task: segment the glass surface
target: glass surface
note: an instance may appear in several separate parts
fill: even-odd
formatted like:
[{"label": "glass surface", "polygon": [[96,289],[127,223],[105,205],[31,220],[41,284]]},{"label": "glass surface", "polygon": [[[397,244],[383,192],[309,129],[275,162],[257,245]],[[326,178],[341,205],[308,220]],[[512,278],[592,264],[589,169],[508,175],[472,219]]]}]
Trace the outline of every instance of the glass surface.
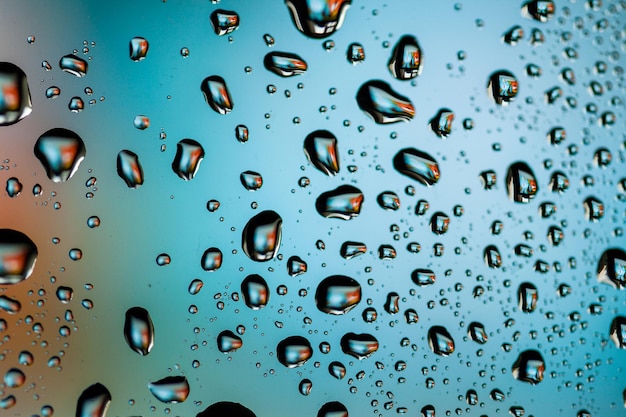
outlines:
[{"label": "glass surface", "polygon": [[256,416],[481,415],[623,416],[626,399],[626,276],[626,126],[624,69],[626,49],[626,4],[623,0],[491,1],[224,0],[179,2],[171,0],[114,2],[4,1],[0,13],[0,222],[0,416],[196,416],[247,415],[224,402],[240,404]]}]

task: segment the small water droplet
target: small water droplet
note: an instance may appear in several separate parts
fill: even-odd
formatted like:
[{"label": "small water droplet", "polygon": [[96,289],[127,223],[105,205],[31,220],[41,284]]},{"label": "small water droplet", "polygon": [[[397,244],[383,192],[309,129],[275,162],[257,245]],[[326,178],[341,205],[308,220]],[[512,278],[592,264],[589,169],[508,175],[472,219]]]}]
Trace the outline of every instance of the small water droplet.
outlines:
[{"label": "small water droplet", "polygon": [[124,181],[129,188],[137,188],[143,184],[144,180],[144,176],[143,169],[140,163],[138,155],[131,151],[127,150],[123,150],[118,153],[117,160],[117,173]]},{"label": "small water droplet", "polygon": [[233,103],[229,91],[223,78],[218,76],[209,76],[202,81],[201,90],[204,94],[205,100],[212,109],[218,113],[223,115],[233,111]]},{"label": "small water droplet", "polygon": [[201,261],[201,265],[204,271],[212,272],[216,271],[221,267],[223,258],[222,252],[218,248],[213,247],[206,249],[202,256]]},{"label": "small water droplet", "polygon": [[220,9],[213,11],[210,16],[210,20],[214,30],[215,34],[219,36],[223,36],[229,34],[238,29],[240,22],[239,16],[236,12]]},{"label": "small water droplet", "polygon": [[149,46],[149,42],[145,38],[141,37],[135,37],[130,40],[129,46],[130,56],[130,60],[137,62],[142,60],[146,58],[148,52]]},{"label": "small water droplet", "polygon": [[263,180],[262,176],[258,173],[253,171],[245,171],[240,174],[240,180],[242,184],[246,190],[251,191],[255,191],[261,188],[263,184]]},{"label": "small water droplet", "polygon": [[279,342],[277,346],[277,358],[280,363],[289,368],[293,368],[301,366],[312,357],[313,350],[308,340],[300,336],[291,336]]},{"label": "small water droplet", "polygon": [[415,36],[405,35],[397,41],[388,64],[388,66],[392,74],[396,79],[403,80],[408,80],[416,77],[421,73],[423,65],[422,58],[422,51]]},{"label": "small water droplet", "polygon": [[538,296],[538,290],[533,284],[525,282],[521,284],[518,289],[518,303],[519,307],[522,311],[526,313],[530,313],[536,310],[537,306]]},{"label": "small water droplet", "polygon": [[65,55],[60,59],[59,64],[60,68],[64,71],[77,77],[83,77],[87,74],[88,66],[87,62],[81,58],[74,55]]},{"label": "small water droplet", "polygon": [[242,339],[231,331],[225,330],[220,333],[217,338],[217,345],[220,352],[225,353],[230,353],[234,352],[240,348],[243,344]]},{"label": "small water droplet", "polygon": [[366,253],[367,252],[367,248],[365,244],[361,242],[346,241],[342,245],[340,249],[340,255],[345,259],[351,259]]},{"label": "small water droplet", "polygon": [[518,93],[518,82],[514,75],[507,71],[497,71],[490,76],[487,88],[496,104],[501,105],[506,105],[516,97]]},{"label": "small water droplet", "polygon": [[168,254],[164,253],[160,254],[156,257],[156,264],[159,266],[165,266],[170,264],[171,262],[171,258]]},{"label": "small water droplet", "polygon": [[428,339],[429,345],[431,349],[435,354],[443,356],[448,356],[453,353],[455,349],[455,345],[454,341],[452,337],[445,327],[441,326],[434,326],[429,329],[428,335]]},{"label": "small water droplet", "polygon": [[271,52],[266,54],[264,60],[264,65],[266,69],[282,77],[289,77],[302,74],[306,72],[308,67],[307,62],[297,54],[285,52]]},{"label": "small water droplet", "polygon": [[533,172],[527,164],[523,162],[516,162],[509,167],[506,180],[509,197],[512,201],[523,203],[528,203],[534,198],[538,191],[538,187],[536,179]]}]

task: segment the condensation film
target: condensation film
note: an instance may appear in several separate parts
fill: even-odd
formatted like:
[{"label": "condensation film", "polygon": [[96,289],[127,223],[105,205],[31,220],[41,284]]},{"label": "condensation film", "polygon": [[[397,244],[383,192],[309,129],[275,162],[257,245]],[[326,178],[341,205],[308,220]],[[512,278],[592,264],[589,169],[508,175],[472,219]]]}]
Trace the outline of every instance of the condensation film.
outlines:
[{"label": "condensation film", "polygon": [[94,417],[183,416],[187,417],[540,416],[598,417],[626,415],[626,83],[626,0],[228,0],[62,1],[8,0],[0,2],[0,417]]}]

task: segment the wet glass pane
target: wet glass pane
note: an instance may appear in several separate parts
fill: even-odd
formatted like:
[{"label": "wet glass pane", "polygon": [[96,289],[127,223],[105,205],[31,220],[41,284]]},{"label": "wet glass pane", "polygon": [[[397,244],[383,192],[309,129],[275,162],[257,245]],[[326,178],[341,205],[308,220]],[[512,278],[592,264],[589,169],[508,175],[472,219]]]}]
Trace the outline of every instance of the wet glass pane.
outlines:
[{"label": "wet glass pane", "polygon": [[6,416],[362,416],[525,415],[584,416],[623,415],[626,400],[626,237],[626,128],[624,58],[626,47],[626,4],[623,0],[519,1],[375,1],[327,0],[162,2],[5,2],[0,19],[0,415]]}]

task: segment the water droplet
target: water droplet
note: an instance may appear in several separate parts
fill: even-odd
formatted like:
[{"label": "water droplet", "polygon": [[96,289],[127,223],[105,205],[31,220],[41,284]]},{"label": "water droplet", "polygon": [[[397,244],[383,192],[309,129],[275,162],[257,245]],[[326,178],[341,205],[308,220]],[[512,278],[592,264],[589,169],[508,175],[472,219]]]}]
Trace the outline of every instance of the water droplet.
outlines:
[{"label": "water droplet", "polygon": [[156,262],[158,266],[165,266],[170,264],[171,262],[171,258],[168,254],[164,253],[163,254],[159,254],[156,258]]},{"label": "water droplet", "polygon": [[85,156],[86,152],[83,140],[74,132],[63,128],[55,128],[48,131],[41,135],[36,142],[34,149],[35,155],[39,160],[46,171],[47,176],[54,182],[64,182],[70,179],[76,172]]},{"label": "water droplet", "polygon": [[411,278],[414,283],[419,286],[425,286],[434,284],[436,280],[436,275],[432,270],[428,269],[416,269],[411,273]]},{"label": "water droplet", "polygon": [[312,165],[319,170],[329,176],[333,176],[339,173],[340,166],[339,159],[337,138],[330,132],[326,130],[317,130],[306,136],[304,143],[304,151],[307,158]]},{"label": "water droplet", "polygon": [[518,289],[518,303],[519,307],[522,311],[526,313],[530,313],[536,310],[537,306],[538,296],[538,290],[533,284],[525,282],[521,284]]},{"label": "water droplet", "polygon": [[16,368],[11,368],[5,373],[4,378],[4,384],[9,388],[16,388],[21,386],[25,383],[26,377],[24,373],[20,370]]},{"label": "water droplet", "polygon": [[201,90],[204,94],[205,100],[212,109],[218,113],[223,115],[233,111],[233,103],[229,91],[223,78],[218,76],[209,76],[202,81]]},{"label": "water droplet", "polygon": [[87,224],[89,228],[96,228],[100,226],[100,218],[97,216],[90,216],[87,220]]},{"label": "water droplet", "polygon": [[432,186],[439,180],[440,176],[439,166],[433,157],[426,153],[413,148],[406,148],[399,151],[395,156],[393,160],[394,167],[398,172],[411,178],[427,186]]},{"label": "water droplet", "polygon": [[242,405],[238,403],[228,402],[218,402],[211,405],[201,412],[195,417],[223,417],[227,416],[232,417],[257,417],[253,412]]},{"label": "water droplet", "polygon": [[97,383],[90,386],[82,392],[77,402],[76,417],[105,417],[106,413],[111,401],[111,394],[105,386],[99,383]]},{"label": "water droplet", "polygon": [[342,244],[340,251],[340,255],[345,259],[351,259],[366,253],[367,252],[367,248],[365,244],[360,242],[347,241]]},{"label": "water droplet", "polygon": [[55,86],[52,86],[47,89],[45,94],[48,99],[53,99],[57,97],[61,94],[61,92],[60,88]]},{"label": "water droplet", "polygon": [[65,55],[60,59],[59,64],[60,67],[63,71],[78,77],[83,77],[86,75],[88,68],[88,63],[84,60],[74,55]]},{"label": "water droplet", "polygon": [[303,379],[299,384],[298,389],[301,395],[308,396],[311,392],[313,384],[312,383],[309,379]]},{"label": "water droplet", "polygon": [[315,295],[315,301],[318,309],[323,312],[335,315],[342,315],[356,307],[361,300],[361,286],[357,281],[349,277],[341,275],[335,275],[326,278],[319,283]]},{"label": "water droplet", "polygon": [[484,344],[488,341],[488,337],[484,327],[481,323],[476,322],[472,322],[468,327],[468,333],[473,341],[480,344]]},{"label": "water droplet", "polygon": [[324,404],[319,410],[316,417],[348,417],[348,411],[346,407],[342,403],[334,401],[335,402],[329,402]]},{"label": "water droplet", "polygon": [[129,46],[130,54],[130,59],[136,62],[143,60],[146,56],[148,52],[149,47],[149,43],[145,38],[141,37],[135,37],[130,40]]},{"label": "water droplet", "polygon": [[607,284],[617,289],[621,289],[626,288],[626,252],[619,248],[610,248],[603,252],[599,259],[597,269],[597,278],[599,282]]},{"label": "water droplet", "polygon": [[430,223],[431,231],[436,234],[439,235],[445,234],[448,230],[450,219],[447,215],[441,212],[435,212],[431,218]]},{"label": "water droplet", "polygon": [[388,83],[380,80],[372,80],[363,84],[359,89],[356,98],[359,108],[371,117],[377,124],[385,124],[403,121],[409,121],[415,116],[415,109],[410,99],[394,91]]},{"label": "water droplet", "polygon": [[218,210],[220,206],[220,202],[216,200],[209,200],[207,203],[207,210],[210,212],[214,212]]},{"label": "water droplet", "polygon": [[355,218],[360,214],[361,208],[364,198],[363,193],[356,187],[349,185],[342,185],[333,190],[321,194],[316,201],[316,208],[319,214],[326,218],[338,218],[344,220],[349,220]]},{"label": "water droplet", "polygon": [[626,317],[622,316],[618,316],[613,319],[610,328],[610,338],[615,344],[618,349],[626,349]]},{"label": "water droplet", "polygon": [[312,38],[324,38],[331,35],[341,28],[347,11],[351,3],[351,0],[286,0],[285,2],[291,14],[294,23],[299,31]]},{"label": "water droplet", "polygon": [[139,130],[143,130],[147,129],[150,125],[150,120],[147,116],[141,115],[136,115],[133,121],[133,126]]},{"label": "water droplet", "polygon": [[202,280],[198,279],[193,279],[195,280],[192,280],[188,288],[188,290],[189,294],[194,295],[198,294],[204,285]]},{"label": "water droplet", "polygon": [[522,9],[522,13],[525,17],[529,17],[540,22],[546,22],[551,19],[555,12],[555,5],[553,1],[547,0],[532,0],[525,3]]},{"label": "water droplet", "polygon": [[301,258],[297,256],[293,256],[288,259],[287,266],[288,274],[293,277],[301,275],[306,273],[308,267],[306,262],[301,259]]},{"label": "water droplet", "polygon": [[158,381],[149,383],[148,388],[155,398],[164,403],[181,403],[186,400],[190,392],[190,388],[186,376],[168,376]]},{"label": "water droplet", "polygon": [[223,258],[222,252],[218,248],[213,247],[206,249],[202,256],[201,261],[201,265],[203,270],[211,272],[217,271],[221,267]]},{"label": "water droplet", "polygon": [[397,194],[391,191],[386,191],[379,194],[377,198],[377,201],[381,208],[388,210],[395,211],[400,208],[400,202],[399,198]]},{"label": "water droplet", "polygon": [[369,334],[363,333],[359,334],[351,333],[346,333],[341,339],[341,347],[343,352],[360,360],[367,358],[378,350],[379,344],[376,338]]},{"label": "water droplet", "polygon": [[507,71],[497,71],[490,76],[487,88],[496,104],[501,105],[506,105],[514,99],[518,93],[518,82],[514,75]]},{"label": "water droplet", "polygon": [[289,368],[293,368],[301,366],[310,359],[313,353],[313,350],[308,340],[300,336],[291,336],[278,343],[277,348],[277,358],[280,363]]},{"label": "water droplet", "polygon": [[430,126],[433,131],[437,136],[441,138],[445,138],[451,133],[453,120],[454,120],[454,114],[451,109],[444,108],[439,110],[437,114],[430,120]]},{"label": "water droplet", "polygon": [[242,234],[242,248],[248,257],[254,261],[263,262],[268,261],[276,256],[280,247],[282,232],[282,219],[275,211],[263,211],[250,219],[244,228]]},{"label": "water droplet", "polygon": [[405,35],[396,43],[388,64],[389,69],[394,77],[400,80],[408,80],[416,77],[421,73],[423,64],[422,61],[422,52],[416,38],[412,36]]},{"label": "water droplet", "polygon": [[82,254],[83,256],[82,250],[81,250],[77,248],[74,248],[70,250],[68,254],[71,260],[76,261],[82,259]]},{"label": "water droplet", "polygon": [[231,331],[225,330],[220,333],[217,338],[217,345],[220,352],[225,353],[230,353],[235,351],[242,347],[243,343],[242,339]]},{"label": "water droplet", "polygon": [[129,188],[137,188],[143,184],[144,180],[144,176],[143,169],[139,161],[138,155],[131,151],[127,150],[123,150],[118,153],[117,160],[117,173],[124,181]]},{"label": "water droplet", "polygon": [[34,358],[32,354],[28,351],[24,350],[19,353],[18,359],[18,363],[21,365],[29,366],[33,364],[34,362]]},{"label": "water droplet", "polygon": [[485,248],[484,253],[484,259],[486,264],[491,268],[496,269],[502,267],[502,258],[499,251],[496,246],[490,245]]},{"label": "water droplet", "polygon": [[246,306],[254,310],[259,310],[267,305],[269,298],[269,289],[265,280],[259,275],[254,274],[248,276],[242,281],[241,288],[241,292]]},{"label": "water droplet", "polygon": [[0,409],[6,410],[12,407],[17,403],[16,398],[12,395],[7,396],[7,397],[0,399]]},{"label": "water droplet", "polygon": [[521,26],[517,25],[515,25],[504,34],[503,38],[504,42],[505,42],[510,45],[515,45],[524,38],[524,31]]},{"label": "water droplet", "polygon": [[531,199],[533,199],[538,191],[538,187],[536,179],[533,172],[527,164],[523,162],[516,162],[509,167],[506,180],[509,197],[512,201],[523,203],[529,203]]},{"label": "water droplet", "polygon": [[455,349],[455,345],[454,341],[449,333],[445,327],[441,326],[434,326],[429,329],[428,335],[428,339],[429,345],[431,349],[435,354],[443,356],[448,356],[453,353]]},{"label": "water droplet", "polygon": [[28,278],[31,274],[34,268],[37,258],[38,252],[37,248],[30,238],[23,233],[10,229],[0,229],[0,285],[5,285],[16,284]]},{"label": "water droplet", "polygon": [[248,128],[244,125],[238,125],[235,130],[236,138],[239,142],[244,143],[248,141],[249,137],[249,132]]},{"label": "water droplet", "polygon": [[334,361],[330,363],[328,368],[330,375],[340,380],[344,378],[346,374],[346,370],[345,366],[341,363],[337,361]]},{"label": "water droplet", "polygon": [[239,16],[236,12],[219,9],[213,12],[210,16],[210,20],[216,35],[221,36],[229,34],[238,29],[240,22]]},{"label": "water droplet", "polygon": [[597,221],[601,219],[604,215],[604,205],[601,201],[596,198],[592,197],[588,197],[588,198],[584,200],[584,204],[586,217],[589,221]]},{"label": "water droplet", "polygon": [[188,48],[187,47],[183,47],[182,49],[181,47],[180,53],[183,58],[187,58],[188,57],[190,52]]},{"label": "water droplet", "polygon": [[176,155],[172,163],[172,169],[179,177],[187,181],[193,179],[196,174],[205,155],[203,147],[197,141],[190,139],[183,139],[177,143],[177,148]]},{"label": "water droplet", "polygon": [[7,193],[9,197],[13,198],[18,196],[21,192],[23,188],[22,184],[21,184],[17,178],[13,177],[12,177],[8,179],[7,178],[6,189]]},{"label": "water droplet", "polygon": [[542,355],[537,350],[527,350],[520,353],[512,368],[512,374],[515,379],[532,384],[532,385],[537,384],[543,380],[545,365]]},{"label": "water droplet", "polygon": [[32,106],[30,92],[26,74],[18,67],[12,63],[4,62],[0,62],[0,126],[5,126],[13,124],[28,116],[32,111]]},{"label": "water droplet", "polygon": [[134,351],[143,356],[147,355],[153,347],[154,343],[154,327],[148,311],[141,307],[132,307],[125,312],[124,336],[130,348]]},{"label": "water droplet", "polygon": [[61,303],[67,304],[68,303],[72,300],[73,296],[74,293],[72,288],[70,287],[63,286],[59,286],[56,291],[56,295],[58,299]]},{"label": "water droplet", "polygon": [[264,65],[266,69],[282,77],[289,77],[302,74],[307,71],[308,66],[305,60],[296,54],[284,52],[271,52],[266,54],[264,60]]},{"label": "water droplet", "polygon": [[77,113],[81,112],[84,108],[84,102],[80,97],[76,96],[71,98],[69,103],[68,104],[68,108],[71,112],[76,113]]},{"label": "water droplet", "polygon": [[365,60],[365,55],[364,48],[361,44],[357,43],[351,43],[348,47],[346,52],[347,60],[354,65],[361,63]]},{"label": "water droplet", "polygon": [[261,174],[253,171],[245,171],[240,174],[240,180],[242,184],[246,190],[251,191],[255,191],[261,188],[263,184],[263,180]]}]

